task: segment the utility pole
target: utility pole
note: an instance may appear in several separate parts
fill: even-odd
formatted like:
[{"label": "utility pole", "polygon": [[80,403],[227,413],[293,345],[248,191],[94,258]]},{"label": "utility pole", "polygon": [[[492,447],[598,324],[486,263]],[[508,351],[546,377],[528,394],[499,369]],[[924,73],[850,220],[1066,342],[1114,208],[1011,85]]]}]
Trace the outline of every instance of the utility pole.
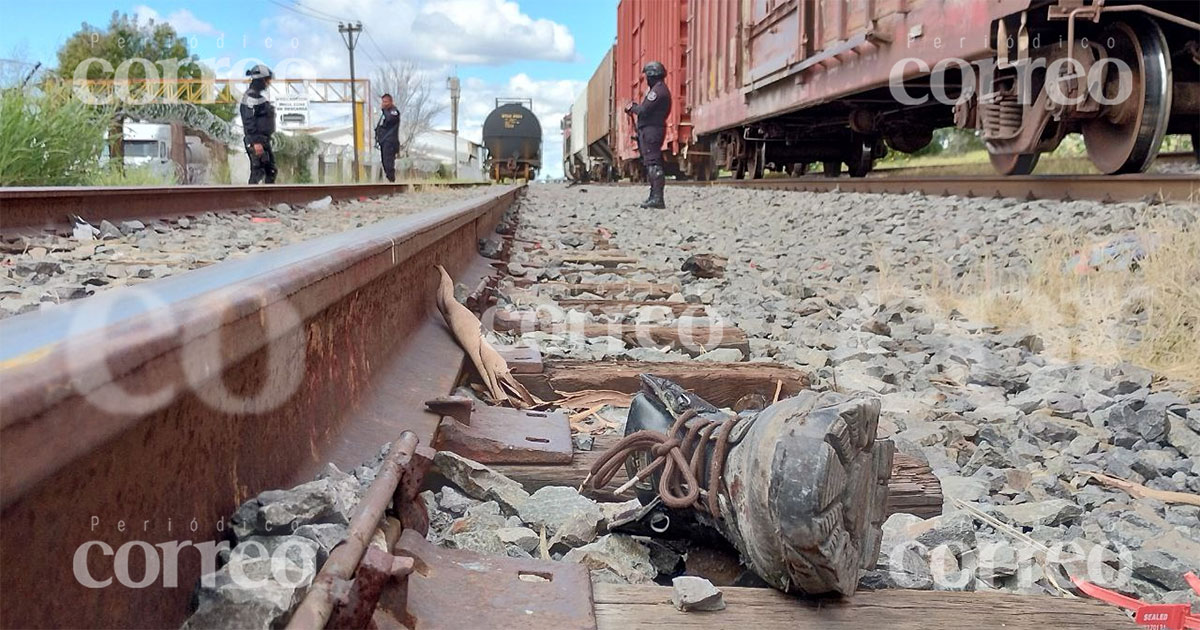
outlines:
[{"label": "utility pole", "polygon": [[353,172],[353,179],[356,183],[360,181],[360,154],[358,108],[356,89],[356,82],[354,58],[354,50],[363,28],[361,21],[353,23],[338,23],[338,29],[349,52],[352,114]]},{"label": "utility pole", "polygon": [[452,76],[447,78],[447,86],[450,92],[451,102],[451,129],[454,139],[453,175],[456,180],[459,175],[459,167],[457,158],[458,154],[458,135],[457,124],[458,106],[460,95],[460,82],[458,76]]}]

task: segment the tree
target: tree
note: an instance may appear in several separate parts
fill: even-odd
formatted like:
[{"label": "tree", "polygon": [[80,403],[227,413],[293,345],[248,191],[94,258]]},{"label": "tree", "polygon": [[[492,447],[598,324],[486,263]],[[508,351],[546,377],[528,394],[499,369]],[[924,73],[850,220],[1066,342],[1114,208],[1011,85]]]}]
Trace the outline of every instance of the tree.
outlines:
[{"label": "tree", "polygon": [[[64,43],[58,52],[57,76],[70,80],[85,61],[91,58],[102,59],[112,65],[111,72],[101,63],[92,63],[86,67],[85,77],[90,80],[115,78],[116,70],[128,61],[128,79],[145,79],[147,74],[145,64],[134,60],[143,59],[155,64],[154,73],[161,78],[198,79],[205,75],[205,69],[189,51],[186,38],[179,35],[171,25],[150,20],[142,24],[136,17],[114,11],[105,30],[86,23]],[[236,110],[231,104],[204,104],[203,107],[225,121],[231,121]]]},{"label": "tree", "polygon": [[410,61],[402,61],[388,63],[376,71],[374,79],[375,88],[379,95],[390,93],[401,114],[400,134],[400,156],[410,156],[410,148],[418,135],[433,128],[433,120],[447,109],[447,105],[437,103],[433,96],[433,77],[420,71],[416,64]]},{"label": "tree", "polygon": [[[130,59],[144,59],[154,62],[178,60],[178,78],[201,78],[201,68],[195,56],[189,54],[186,39],[178,35],[172,26],[165,23],[159,24],[151,20],[144,24],[140,23],[136,17],[113,11],[108,28],[104,30],[83,22],[80,30],[70,37],[58,52],[58,75],[67,79],[74,78],[76,70],[88,58],[99,58],[108,62],[115,68]],[[113,72],[107,72],[101,64],[93,63],[86,70],[86,79],[114,79]],[[146,69],[142,63],[129,63],[129,78],[146,79]],[[162,76],[161,64],[155,71]]]}]

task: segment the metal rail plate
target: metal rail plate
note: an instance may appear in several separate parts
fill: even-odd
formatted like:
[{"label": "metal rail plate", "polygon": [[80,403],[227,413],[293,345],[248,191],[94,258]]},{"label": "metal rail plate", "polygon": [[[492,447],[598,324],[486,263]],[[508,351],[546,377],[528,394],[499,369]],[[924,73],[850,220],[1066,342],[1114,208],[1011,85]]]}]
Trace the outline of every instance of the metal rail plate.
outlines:
[{"label": "metal rail plate", "polygon": [[407,580],[407,612],[413,628],[517,630],[545,629],[562,630],[594,630],[596,626],[590,578],[587,569],[580,564],[484,555],[475,552],[435,547],[414,531],[405,530],[395,548],[396,554],[415,558],[415,568]]}]

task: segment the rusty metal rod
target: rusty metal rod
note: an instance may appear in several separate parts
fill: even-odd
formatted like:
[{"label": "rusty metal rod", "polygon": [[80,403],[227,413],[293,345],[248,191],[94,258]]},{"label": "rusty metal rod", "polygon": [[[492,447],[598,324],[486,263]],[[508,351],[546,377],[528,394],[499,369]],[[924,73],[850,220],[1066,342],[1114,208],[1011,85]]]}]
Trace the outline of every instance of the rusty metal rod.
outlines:
[{"label": "rusty metal rod", "polygon": [[325,627],[332,613],[335,603],[334,586],[338,581],[350,579],[361,560],[401,479],[402,470],[411,459],[416,451],[418,439],[412,431],[404,431],[392,445],[387,456],[381,465],[379,473],[358,505],[351,521],[349,535],[344,541],[334,548],[287,625],[288,630],[319,630]]}]

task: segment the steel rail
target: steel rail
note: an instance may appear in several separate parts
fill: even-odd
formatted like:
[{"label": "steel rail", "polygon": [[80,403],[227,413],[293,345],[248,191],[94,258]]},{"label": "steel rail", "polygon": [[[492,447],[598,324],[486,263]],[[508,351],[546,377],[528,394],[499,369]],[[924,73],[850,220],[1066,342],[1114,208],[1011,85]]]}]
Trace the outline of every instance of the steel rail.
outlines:
[{"label": "steel rail", "polygon": [[[965,167],[973,167],[991,169],[990,164],[984,163],[974,164],[952,163],[932,165],[912,165],[908,164],[886,165],[877,165],[871,172],[869,176],[874,177],[888,177],[901,174],[910,175],[918,175],[922,174],[947,176],[954,175],[955,169],[961,169]],[[1193,152],[1170,152],[1158,154],[1153,163],[1158,164],[1197,164],[1197,159]]]},{"label": "steel rail", "polygon": [[[224,520],[239,503],[263,490],[307,481],[328,462],[350,470],[408,429],[424,444],[430,444],[440,418],[424,410],[424,400],[449,393],[461,372],[463,355],[434,308],[438,263],[471,287],[491,268],[476,250],[522,190],[517,186],[497,186],[468,201],[293,245],[0,321],[0,592],[0,618],[10,627],[94,627],[179,625],[201,567],[201,555],[186,547],[177,552],[177,570],[167,577],[165,560],[146,561],[161,543],[218,540],[229,526]],[[100,581],[120,576],[104,546],[127,557],[134,582],[157,570],[148,587],[136,588],[115,579],[103,588],[84,587],[80,570]]]},{"label": "steel rail", "polygon": [[725,179],[706,182],[671,182],[677,186],[720,186],[814,192],[848,192],[906,194],[917,192],[928,195],[988,198],[1004,197],[1024,199],[1073,200],[1089,200],[1111,202],[1153,200],[1192,202],[1200,200],[1200,175],[1135,175],[1115,176],[1093,175],[1064,175],[1060,176],[917,176],[865,178],[831,178],[813,177],[742,180]]},{"label": "steel rail", "polygon": [[70,225],[71,215],[76,215],[90,222],[97,223],[104,218],[110,221],[167,217],[215,211],[224,211],[268,206],[280,203],[302,204],[330,196],[334,201],[409,192],[429,186],[468,187],[484,185],[474,182],[432,183],[417,182],[342,184],[250,185],[139,187],[0,187],[0,231],[20,229],[54,229]]}]

